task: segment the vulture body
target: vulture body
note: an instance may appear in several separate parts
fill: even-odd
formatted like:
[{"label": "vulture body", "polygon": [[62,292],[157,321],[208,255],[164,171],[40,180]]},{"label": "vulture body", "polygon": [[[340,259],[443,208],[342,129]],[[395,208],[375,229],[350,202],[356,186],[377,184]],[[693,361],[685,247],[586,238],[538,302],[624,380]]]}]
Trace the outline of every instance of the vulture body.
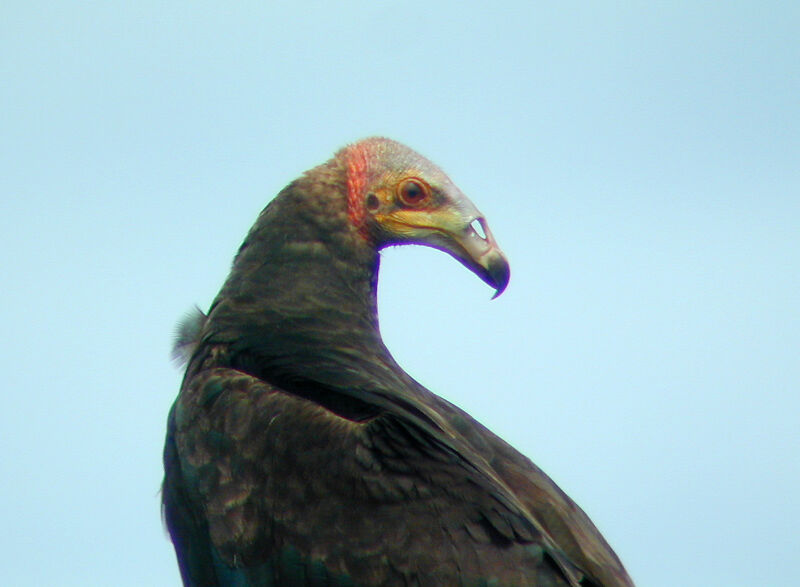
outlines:
[{"label": "vulture body", "polygon": [[380,248],[391,244],[422,243],[448,252],[501,293],[509,279],[508,265],[479,212],[440,169],[410,149],[389,139],[371,138],[349,146],[287,186],[263,211],[237,253],[230,275],[206,315],[200,313],[184,322],[177,345],[188,361],[184,382],[169,417],[164,459],[163,509],[185,586],[377,587],[402,586],[438,587],[633,586],[621,563],[584,512],[529,460],[462,411],[421,386],[397,365],[382,342],[378,326],[376,292]]}]

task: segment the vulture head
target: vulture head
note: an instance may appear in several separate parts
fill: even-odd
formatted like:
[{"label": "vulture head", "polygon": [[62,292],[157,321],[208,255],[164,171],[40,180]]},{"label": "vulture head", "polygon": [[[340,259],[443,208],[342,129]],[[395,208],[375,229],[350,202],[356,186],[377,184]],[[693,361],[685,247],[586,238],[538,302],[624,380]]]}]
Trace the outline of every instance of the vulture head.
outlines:
[{"label": "vulture head", "polygon": [[383,138],[369,138],[344,148],[336,156],[346,169],[349,219],[359,228],[362,235],[379,249],[385,246],[408,243],[430,246],[450,254],[496,290],[495,297],[501,294],[508,284],[510,272],[507,260],[497,245],[483,215],[441,169],[411,149],[395,141]]}]

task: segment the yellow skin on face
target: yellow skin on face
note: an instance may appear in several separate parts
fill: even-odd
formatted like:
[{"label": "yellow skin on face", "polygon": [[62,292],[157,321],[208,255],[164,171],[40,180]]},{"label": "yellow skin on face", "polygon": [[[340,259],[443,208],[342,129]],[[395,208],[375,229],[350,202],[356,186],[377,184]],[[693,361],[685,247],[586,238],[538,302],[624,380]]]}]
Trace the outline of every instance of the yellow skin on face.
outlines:
[{"label": "yellow skin on face", "polygon": [[[411,242],[431,246],[449,253],[497,289],[497,296],[505,287],[508,280],[508,263],[493,238],[481,214],[467,198],[456,189],[451,188],[450,193],[427,182],[421,170],[411,169],[402,174],[387,174],[379,187],[370,191],[365,205],[387,239],[387,244],[399,242]],[[422,196],[416,201],[404,201],[403,194],[408,185],[412,185],[411,194],[418,195],[417,187],[422,188]],[[476,222],[485,236],[476,231]]]}]

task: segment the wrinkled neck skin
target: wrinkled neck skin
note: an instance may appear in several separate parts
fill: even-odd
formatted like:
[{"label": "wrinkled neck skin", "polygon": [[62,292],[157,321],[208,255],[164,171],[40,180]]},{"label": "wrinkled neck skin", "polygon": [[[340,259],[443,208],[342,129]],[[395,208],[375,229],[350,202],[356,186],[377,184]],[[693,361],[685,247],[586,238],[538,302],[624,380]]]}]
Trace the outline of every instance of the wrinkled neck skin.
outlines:
[{"label": "wrinkled neck skin", "polygon": [[323,389],[348,393],[409,386],[410,379],[395,363],[381,339],[377,315],[377,285],[379,254],[349,218],[347,206],[345,170],[334,160],[311,172],[289,185],[263,211],[238,252],[230,275],[211,308],[203,337],[203,348],[223,348],[214,364],[235,368],[287,389]]}]

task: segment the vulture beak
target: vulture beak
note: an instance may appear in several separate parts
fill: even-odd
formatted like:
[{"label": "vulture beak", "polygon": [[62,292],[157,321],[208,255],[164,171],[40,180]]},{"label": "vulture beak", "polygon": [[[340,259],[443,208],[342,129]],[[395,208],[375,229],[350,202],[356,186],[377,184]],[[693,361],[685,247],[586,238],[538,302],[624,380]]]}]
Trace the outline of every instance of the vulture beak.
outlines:
[{"label": "vulture beak", "polygon": [[402,242],[409,242],[429,246],[443,251],[449,254],[482,279],[486,283],[495,289],[494,299],[504,292],[510,278],[510,268],[506,258],[496,243],[485,219],[468,201],[461,202],[462,206],[451,206],[429,211],[398,211],[381,219],[385,228],[389,228],[395,236],[402,236]]},{"label": "vulture beak", "polygon": [[[506,288],[510,278],[510,268],[506,258],[498,246],[484,218],[479,216],[457,229],[454,225],[451,230],[441,232],[443,242],[432,245],[450,254],[489,285],[495,289],[494,299],[501,295]],[[432,235],[431,241],[441,240]]]}]

